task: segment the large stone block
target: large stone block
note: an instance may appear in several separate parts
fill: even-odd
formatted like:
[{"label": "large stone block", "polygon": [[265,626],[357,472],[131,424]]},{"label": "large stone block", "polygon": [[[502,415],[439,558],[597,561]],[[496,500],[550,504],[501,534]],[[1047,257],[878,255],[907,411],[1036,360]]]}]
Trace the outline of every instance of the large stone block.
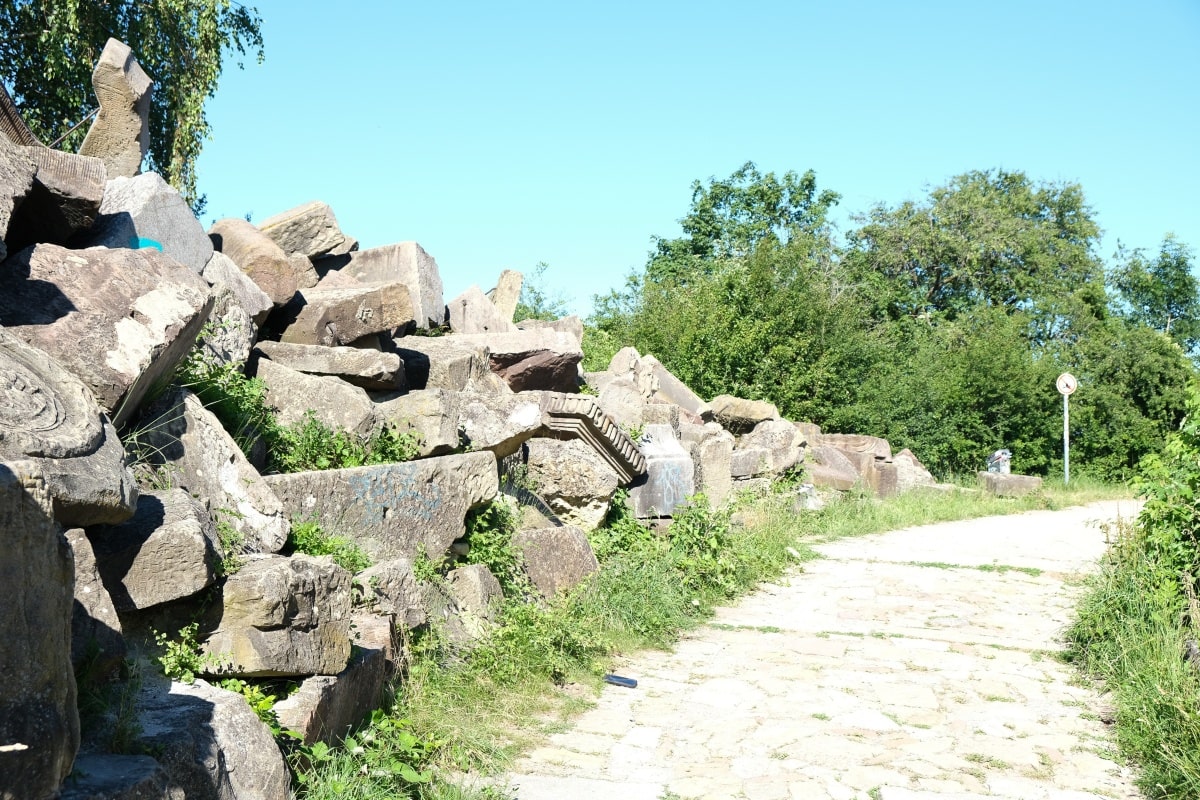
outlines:
[{"label": "large stone block", "polygon": [[227,578],[223,586],[220,622],[204,643],[204,650],[224,660],[221,670],[241,676],[336,675],[345,668],[351,651],[351,582],[349,573],[334,563],[331,557],[314,557],[298,554],[293,556],[257,555],[249,557],[239,570]]},{"label": "large stone block", "polygon": [[139,435],[154,462],[168,467],[174,483],[202,499],[210,511],[245,536],[247,549],[251,551],[278,552],[285,544],[290,527],[279,499],[261,477],[223,426],[192,392],[179,388],[167,394],[148,411],[145,428]]},{"label": "large stone block", "polygon": [[0,138],[5,138],[16,144],[23,145],[41,144],[25,123],[19,111],[4,85],[0,82]]},{"label": "large stone block", "polygon": [[570,334],[550,329],[518,330],[505,333],[470,334],[455,335],[455,341],[487,346],[490,370],[502,377],[513,391],[537,390],[577,392],[579,383],[579,365],[582,359],[582,349]]},{"label": "large stone block", "polygon": [[414,316],[418,329],[440,328],[446,321],[446,305],[444,301],[442,280],[435,260],[414,240],[351,253],[348,263],[340,270],[351,277],[364,282],[381,282],[399,281],[408,287],[414,308]]},{"label": "large stone block", "polygon": [[732,461],[734,436],[717,424],[709,422],[702,426],[681,422],[681,442],[694,462],[694,488],[708,498],[710,506],[714,510],[724,505],[732,491]]},{"label": "large stone block", "polygon": [[488,297],[502,318],[508,322],[513,322],[515,312],[519,303],[523,284],[523,274],[513,270],[504,270],[499,277],[496,286],[488,293]]},{"label": "large stone block", "polygon": [[475,285],[473,285],[450,301],[447,306],[450,328],[455,334],[470,334],[501,333],[516,330],[510,318],[506,319],[487,296]]},{"label": "large stone block", "polygon": [[806,455],[806,469],[809,479],[814,486],[842,491],[848,491],[860,482],[860,477],[857,469],[851,460],[841,451],[834,447],[822,444],[811,445]]},{"label": "large stone block", "polygon": [[30,346],[5,329],[0,329],[0,402],[0,460],[35,458],[52,498],[55,518],[66,526],[121,522],[132,515],[137,499],[137,488],[131,471],[125,466],[125,451],[112,424],[101,411],[88,387],[44,352]]},{"label": "large stone block", "polygon": [[214,251],[201,274],[214,288],[219,284],[228,285],[236,297],[238,302],[246,311],[256,324],[260,326],[274,306],[270,297],[261,289],[225,254]]},{"label": "large stone block", "polygon": [[647,477],[645,481],[630,488],[630,502],[636,516],[640,518],[653,518],[670,517],[676,508],[684,504],[687,498],[695,493],[694,475],[695,469],[691,457],[681,444],[670,427],[662,425],[647,425],[641,441],[641,450],[646,460]]},{"label": "large stone block", "polygon": [[461,404],[465,393],[426,388],[375,404],[375,413],[379,426],[415,433],[419,437],[418,456],[422,458],[435,455],[447,455],[461,448],[462,443],[459,427],[462,416]]},{"label": "large stone block", "polygon": [[789,421],[782,419],[768,419],[759,423],[750,431],[739,438],[736,445],[734,456],[737,457],[739,451],[754,449],[765,452],[761,468],[749,474],[758,475],[762,474],[779,475],[790,469],[803,460],[805,439],[802,433]]},{"label": "large stone block", "polygon": [[893,456],[893,461],[897,470],[897,482],[899,491],[908,491],[916,488],[933,486],[937,483],[932,475],[910,449],[906,448]]},{"label": "large stone block", "polygon": [[54,245],[39,245],[9,258],[0,265],[0,326],[54,357],[86,383],[118,428],[130,419],[148,392],[166,382],[192,346],[212,307],[210,288],[200,276],[156,250],[113,250],[101,248],[70,250]]},{"label": "large stone block", "polygon": [[80,155],[99,157],[104,162],[110,177],[132,177],[137,174],[150,143],[148,124],[153,83],[134,57],[128,45],[109,37],[92,72],[92,83],[99,105],[99,112],[80,147]]},{"label": "large stone block", "polygon": [[220,548],[212,518],[200,502],[181,489],[146,492],[139,498],[137,512],[132,519],[118,526],[94,526],[87,531],[94,550],[98,568],[115,606],[120,611],[139,610],[193,595],[214,582],[220,557]]},{"label": "large stone block", "polygon": [[375,283],[359,287],[326,289],[312,288],[299,290],[295,298],[282,313],[286,320],[280,340],[287,343],[330,346],[345,345],[372,334],[392,331],[405,326],[413,320],[413,309],[407,286],[397,282],[387,283]]},{"label": "large stone block", "polygon": [[991,473],[982,471],[977,473],[979,481],[985,491],[1000,496],[1017,497],[1039,491],[1043,482],[1041,477],[1013,474]]},{"label": "large stone block", "polygon": [[289,302],[301,286],[315,284],[315,271],[313,276],[297,272],[297,266],[275,242],[248,221],[236,218],[227,218],[214,222],[209,231],[210,239],[216,250],[225,254],[261,289],[269,296],[275,305],[281,306]]},{"label": "large stone block", "polygon": [[887,440],[881,438],[858,434],[839,434],[821,433],[820,438],[820,443],[839,449],[853,459],[856,454],[868,455],[871,459],[887,462],[892,461],[891,447]]},{"label": "large stone block", "polygon": [[313,517],[328,531],[354,539],[376,560],[403,557],[413,559],[423,550],[433,560],[440,558],[455,540],[464,536],[466,512],[493,499],[499,482],[494,454],[484,451],[394,464],[269,476],[264,478],[294,517]]},{"label": "large stone block", "polygon": [[[597,396],[597,401],[601,408],[618,424],[629,430],[640,428],[645,423],[644,409],[647,404],[645,398],[639,390],[633,378],[628,375],[615,375],[611,373],[602,373],[606,376],[600,380],[603,384]],[[590,377],[587,382],[592,386],[592,381]]]},{"label": "large stone block", "polygon": [[650,371],[653,390],[648,398],[673,404],[707,422],[713,418],[713,409],[668,370],[652,355],[643,356],[641,369]]},{"label": "large stone block", "polygon": [[535,437],[524,444],[522,449],[528,477],[534,492],[546,502],[560,520],[568,524],[576,525],[586,531],[593,530],[603,522],[609,508],[611,500],[620,483],[618,475],[593,447],[578,439],[565,441]]},{"label": "large stone block", "polygon": [[522,320],[516,323],[517,328],[521,330],[531,330],[548,329],[568,334],[582,347],[583,333],[583,324],[581,319],[575,314],[552,320],[540,320],[530,319]]},{"label": "large stone block", "polygon": [[37,145],[24,148],[37,167],[31,190],[12,216],[6,241],[10,250],[15,251],[37,243],[67,244],[77,235],[90,229],[99,213],[107,179],[104,164],[100,159],[66,153]]},{"label": "large stone block", "polygon": [[77,758],[70,779],[63,787],[58,800],[161,800],[185,800],[182,790],[171,787],[169,775],[156,760],[147,755],[116,755],[104,753],[82,754]]},{"label": "large stone block", "polygon": [[595,398],[590,396],[548,392],[542,394],[543,426],[539,436],[558,439],[580,439],[593,448],[605,460],[618,476],[622,484],[628,484],[647,471],[646,459],[636,443],[603,411]]},{"label": "large stone block", "polygon": [[379,390],[396,390],[405,388],[404,362],[397,354],[353,347],[329,347],[268,341],[258,342],[255,350],[257,355],[296,371],[311,375],[332,376],[364,389]]},{"label": "large stone block", "polygon": [[7,250],[5,244],[11,218],[14,211],[31,191],[37,168],[33,159],[24,149],[12,143],[5,136],[0,136],[0,261],[7,257]]},{"label": "large stone block", "polygon": [[290,800],[290,774],[269,729],[258,717],[241,695],[215,687],[203,680],[190,684],[146,680],[139,702],[141,733],[136,742],[144,751],[154,753],[168,775],[170,786],[188,800]]},{"label": "large stone block", "polygon": [[270,360],[259,359],[256,365],[256,375],[266,386],[266,402],[278,410],[278,421],[284,425],[302,422],[308,411],[312,412],[317,420],[336,430],[345,430],[360,435],[369,435],[376,428],[376,414],[374,404],[365,390],[333,376],[310,375],[296,371]]},{"label": "large stone block", "polygon": [[453,391],[464,391],[470,389],[486,389],[490,387],[489,377],[494,377],[488,367],[487,348],[480,344],[471,344],[460,341],[458,337],[436,337],[406,336],[395,340],[396,351],[404,360],[408,385],[413,389],[443,389]]},{"label": "large stone block", "polygon": [[539,593],[548,598],[569,590],[600,568],[584,531],[574,526],[565,526],[522,531],[513,537],[513,545],[521,554],[524,570]]},{"label": "large stone block", "polygon": [[239,372],[243,371],[259,331],[251,316],[239,301],[232,287],[224,283],[218,283],[212,287],[213,297],[213,307],[210,313],[210,324],[204,327],[198,341],[210,363],[235,365]]},{"label": "large stone block", "polygon": [[158,174],[150,172],[131,177],[116,177],[107,182],[95,227],[83,240],[85,245],[133,249],[156,246],[167,255],[199,274],[204,270],[214,252],[211,241],[183,197]]},{"label": "large stone block", "polygon": [[321,201],[313,201],[274,215],[258,224],[258,228],[275,242],[287,254],[299,253],[311,259],[326,255],[339,250],[347,243],[347,238],[341,230],[331,207]]},{"label": "large stone block", "polygon": [[377,647],[364,647],[360,645],[354,652],[349,664],[338,675],[318,675],[304,679],[297,691],[275,705],[274,710],[282,727],[297,734],[304,745],[311,745],[319,741],[333,745],[341,742],[354,727],[370,716],[371,712],[380,706],[388,676],[388,665],[384,650]]},{"label": "large stone block", "polygon": [[490,622],[496,620],[503,597],[502,587],[497,579],[484,564],[471,564],[458,567],[449,571],[446,576],[446,587],[460,612],[464,612]]},{"label": "large stone block", "polygon": [[537,392],[502,395],[465,392],[458,397],[458,428],[466,445],[476,450],[491,450],[499,460],[518,451],[522,443],[534,436],[543,424],[542,397]]},{"label": "large stone block", "polygon": [[0,462],[0,529],[4,536],[4,557],[0,559],[0,585],[5,586],[6,608],[0,616],[0,674],[5,682],[0,697],[0,743],[6,747],[0,754],[0,798],[52,798],[71,768],[80,740],[75,681],[71,666],[71,612],[73,600],[73,570],[71,549],[51,515],[50,495],[36,464],[26,461]]},{"label": "large stone block", "polygon": [[75,673],[99,684],[107,683],[119,667],[127,652],[122,626],[111,598],[102,581],[91,544],[82,528],[67,530],[66,537],[73,553],[74,567],[74,598],[71,620],[71,660]]},{"label": "large stone block", "polygon": [[378,612],[391,616],[399,628],[410,630],[424,625],[428,620],[423,598],[423,593],[413,573],[411,560],[407,558],[394,558],[375,563],[355,576],[355,583],[362,587],[364,605]]},{"label": "large stone block", "polygon": [[728,395],[720,395],[712,399],[710,404],[714,418],[728,430],[736,435],[746,434],[760,423],[768,420],[781,418],[777,408],[769,402],[749,400]]}]

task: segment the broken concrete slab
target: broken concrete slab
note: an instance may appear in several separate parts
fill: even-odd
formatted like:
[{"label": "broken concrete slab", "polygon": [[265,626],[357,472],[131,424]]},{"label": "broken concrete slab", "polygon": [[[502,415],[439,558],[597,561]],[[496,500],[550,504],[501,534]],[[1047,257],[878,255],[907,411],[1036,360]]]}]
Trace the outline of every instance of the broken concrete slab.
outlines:
[{"label": "broken concrete slab", "polygon": [[81,155],[98,157],[103,161],[110,177],[132,177],[137,174],[150,145],[149,118],[153,82],[138,63],[129,46],[114,38],[109,37],[93,70],[92,83],[100,109],[78,151]]},{"label": "broken concrete slab", "polygon": [[258,224],[258,228],[289,254],[301,254],[310,259],[326,255],[345,245],[347,238],[341,230],[331,207],[322,201],[311,201],[270,217]]},{"label": "broken concrete slab", "polygon": [[421,329],[440,328],[446,322],[446,305],[444,301],[442,280],[435,260],[414,240],[350,253],[348,262],[340,271],[362,282],[384,282],[399,281],[408,287],[413,304],[416,327]]},{"label": "broken concrete slab", "polygon": [[180,193],[156,173],[149,172],[131,177],[114,177],[107,182],[95,227],[77,243],[88,246],[134,249],[149,247],[157,249],[199,274],[204,270],[214,252],[212,242]]},{"label": "broken concrete slab", "polygon": [[590,575],[598,571],[599,565],[585,533],[580,528],[573,526],[563,526],[521,531],[513,537],[513,547],[520,552],[525,572],[534,586],[543,597],[550,598],[573,588]]},{"label": "broken concrete slab", "polygon": [[291,303],[280,312],[281,341],[286,343],[330,346],[345,345],[372,334],[393,331],[412,322],[413,310],[407,287],[398,282],[369,284],[358,287],[334,289],[302,288],[298,291]]},{"label": "broken concrete slab", "polygon": [[497,492],[498,480],[495,456],[487,451],[424,459],[417,461],[356,468],[266,476],[263,481],[274,490],[292,516],[317,519],[329,532],[352,538],[375,560],[416,557],[422,551],[436,562],[457,538],[464,536],[466,512],[491,500]]},{"label": "broken concrete slab", "polygon": [[345,346],[329,347],[268,341],[261,341],[255,347],[256,355],[302,373],[321,376],[333,376],[361,388],[378,391],[401,390],[405,388],[404,363],[397,354]]}]

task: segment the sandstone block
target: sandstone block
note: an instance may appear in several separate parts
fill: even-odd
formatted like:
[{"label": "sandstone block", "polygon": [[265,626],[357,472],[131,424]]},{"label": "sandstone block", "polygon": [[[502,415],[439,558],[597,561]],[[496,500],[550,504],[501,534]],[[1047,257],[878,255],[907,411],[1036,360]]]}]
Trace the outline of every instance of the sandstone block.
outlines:
[{"label": "sandstone block", "polygon": [[220,558],[220,547],[212,519],[201,503],[181,489],[143,493],[138,502],[137,512],[132,519],[118,526],[93,526],[88,532],[100,572],[114,604],[119,611],[139,610],[189,596],[212,584]]},{"label": "sandstone block", "polygon": [[581,319],[574,314],[554,320],[540,320],[526,319],[517,323],[516,327],[521,330],[529,330],[548,329],[568,334],[582,347],[583,333],[583,324]]},{"label": "sandstone block", "polygon": [[193,271],[154,250],[65,249],[54,245],[38,245],[0,263],[0,325],[27,342],[49,353],[85,382],[118,428],[130,419],[148,391],[166,381],[193,344],[213,305],[208,284]]},{"label": "sandstone block", "polygon": [[897,470],[897,485],[899,491],[905,491],[924,486],[934,486],[936,482],[933,476],[913,453],[910,449],[906,448],[893,456],[893,462]]},{"label": "sandstone block", "polygon": [[478,450],[491,450],[499,460],[518,451],[522,443],[534,436],[543,424],[542,399],[539,393],[522,393],[502,395],[463,392],[458,399],[458,429],[466,445]]},{"label": "sandstone block", "polygon": [[0,138],[5,138],[16,144],[23,145],[41,144],[27,126],[20,113],[4,85],[0,83]]},{"label": "sandstone block", "polygon": [[91,228],[99,212],[107,178],[103,162],[99,159],[76,155],[36,145],[25,147],[25,152],[35,163],[36,171],[30,192],[11,217],[6,242],[11,252],[38,243],[66,244],[75,236]]},{"label": "sandstone block", "polygon": [[507,320],[476,284],[472,286],[450,301],[447,306],[450,327],[453,332],[459,334],[476,334],[509,332],[516,329],[509,318]]},{"label": "sandstone block", "polygon": [[440,389],[426,389],[410,392],[390,400],[376,403],[375,412],[378,425],[416,433],[420,440],[418,456],[422,458],[433,455],[447,455],[459,449],[461,445],[459,426],[462,416],[461,408],[463,393],[447,391]]},{"label": "sandstone block", "polygon": [[491,373],[488,367],[487,351],[484,345],[461,342],[458,337],[436,337],[406,336],[395,340],[396,350],[404,361],[408,385],[413,389],[443,389],[453,391],[463,391],[469,389],[484,389],[488,387]]},{"label": "sandstone block", "polygon": [[459,610],[489,621],[494,621],[497,615],[498,607],[504,596],[499,581],[484,564],[472,564],[459,567],[449,571],[446,576],[446,585]]},{"label": "sandstone block", "polygon": [[404,363],[397,354],[352,347],[329,347],[268,341],[258,342],[255,350],[257,355],[293,370],[311,375],[336,377],[361,388],[375,390],[396,390],[405,388]]},{"label": "sandstone block", "polygon": [[211,412],[187,389],[178,389],[167,394],[148,411],[149,421],[140,436],[155,462],[170,467],[175,484],[207,502],[210,513],[216,514],[246,537],[249,551],[278,552],[285,544],[290,527],[279,499],[245,457],[242,451]]},{"label": "sandstone block", "polygon": [[[640,428],[645,422],[643,414],[646,402],[633,379],[627,375],[616,376],[611,373],[602,373],[607,377],[601,380],[603,387],[598,390],[597,403],[616,423],[627,429]],[[589,385],[595,386],[590,375],[587,381]]]},{"label": "sandstone block", "polygon": [[132,177],[137,174],[150,143],[148,124],[153,83],[134,57],[129,46],[113,38],[108,38],[92,74],[92,83],[99,105],[99,112],[79,149],[81,155],[98,157],[103,161],[110,177]]},{"label": "sandstone block", "polygon": [[680,428],[683,445],[692,459],[694,467],[693,483],[696,491],[705,494],[713,510],[723,506],[732,492],[732,458],[735,438],[716,423],[707,423],[702,426],[682,422]]},{"label": "sandstone block", "polygon": [[228,285],[236,297],[238,302],[259,327],[274,306],[270,297],[264,292],[224,253],[213,252],[201,274],[209,284],[215,288],[219,283]]},{"label": "sandstone block", "polygon": [[30,346],[6,329],[0,329],[0,374],[6,378],[0,385],[0,460],[33,459],[39,463],[39,469],[50,492],[56,519],[65,525],[84,525],[121,522],[133,514],[138,490],[131,471],[125,466],[125,451],[112,424],[101,411],[88,387],[43,351]]},{"label": "sandstone block", "polygon": [[277,417],[280,423],[287,425],[302,422],[308,411],[314,412],[316,419],[328,426],[360,435],[370,434],[377,424],[374,405],[365,390],[332,376],[309,375],[289,368],[270,360],[259,359],[256,366],[256,376],[266,384],[266,402],[278,410]]},{"label": "sandstone block", "polygon": [[33,182],[37,167],[31,156],[22,148],[12,143],[4,136],[0,135],[0,261],[7,257],[7,250],[5,244],[11,218],[14,211],[32,190]]},{"label": "sandstone block", "polygon": [[843,452],[832,446],[822,444],[810,445],[806,467],[809,478],[814,486],[844,491],[848,491],[859,483],[860,478],[857,468]]},{"label": "sandstone block", "polygon": [[272,216],[259,224],[258,228],[275,242],[287,254],[299,253],[311,259],[328,254],[346,243],[346,236],[341,231],[331,206],[319,201],[312,201]]},{"label": "sandstone block", "polygon": [[582,351],[571,335],[548,329],[499,333],[455,335],[455,339],[466,343],[483,345],[488,348],[490,370],[505,379],[512,391],[537,390],[576,392],[579,384],[579,364],[582,359]]},{"label": "sandstone block", "polygon": [[855,454],[861,454],[868,455],[873,459],[886,462],[892,461],[892,454],[890,445],[886,439],[858,434],[839,434],[821,433],[820,438],[821,443],[841,450],[853,459]]},{"label": "sandstone block", "polygon": [[691,458],[669,426],[653,425],[646,427],[640,446],[646,460],[647,476],[645,481],[630,488],[630,502],[636,516],[640,518],[668,517],[695,492],[694,476],[695,468]]},{"label": "sandstone block", "polygon": [[985,491],[1000,496],[1017,497],[1039,491],[1042,485],[1042,477],[1014,474],[991,473],[982,471],[977,473],[980,482]]},{"label": "sandstone block", "polygon": [[95,226],[83,242],[89,246],[135,249],[146,247],[157,247],[164,253],[199,274],[203,271],[213,254],[213,246],[203,227],[179,192],[156,173],[143,173],[135,176],[114,177],[107,182]]},{"label": "sandstone block", "polygon": [[388,664],[383,649],[359,646],[354,652],[349,664],[338,675],[318,675],[304,679],[295,693],[274,705],[281,727],[298,733],[304,746],[320,741],[331,745],[340,743],[351,730],[365,719],[380,705],[388,675]]},{"label": "sandstone block", "polygon": [[349,263],[340,270],[351,277],[364,282],[384,282],[399,281],[408,287],[413,304],[416,327],[424,329],[441,327],[446,321],[446,305],[443,298],[443,285],[436,261],[414,240],[351,253]]},{"label": "sandstone block", "polygon": [[70,771],[80,740],[75,681],[71,666],[71,620],[73,573],[71,549],[51,515],[51,496],[34,463],[26,461],[0,462],[0,531],[4,532],[4,556],[0,561],[0,583],[6,590],[6,610],[0,617],[0,675],[4,675],[4,689],[0,699],[0,744],[24,747],[0,753],[0,797],[51,798]]},{"label": "sandstone block", "polygon": [[500,315],[502,319],[510,323],[514,321],[514,314],[519,303],[523,282],[523,274],[513,270],[504,270],[499,277],[495,288],[488,293],[488,297]]},{"label": "sandstone block", "polygon": [[214,248],[229,257],[257,286],[269,296],[275,305],[281,306],[289,302],[298,290],[310,278],[306,273],[297,273],[297,265],[289,260],[286,253],[271,239],[248,221],[236,218],[228,218],[216,221],[209,230],[209,235]]},{"label": "sandstone block", "polygon": [[74,600],[71,618],[71,662],[76,674],[100,684],[107,682],[119,667],[127,652],[121,624],[111,598],[101,579],[93,549],[82,528],[67,530],[66,536],[72,551],[74,562]]},{"label": "sandstone block", "polygon": [[485,451],[400,463],[347,469],[268,476],[263,479],[275,491],[293,517],[315,517],[327,530],[354,539],[377,561],[394,558],[415,558],[422,548],[431,559],[439,559],[455,540],[464,536],[466,512],[489,501],[496,495],[498,480],[495,455]]},{"label": "sandstone block", "polygon": [[782,419],[768,419],[759,423],[749,432],[741,436],[735,447],[735,458],[738,451],[749,449],[759,449],[766,452],[763,469],[753,474],[780,475],[802,461],[804,456],[804,436],[792,423]]},{"label": "sandstone block", "polygon": [[749,400],[728,395],[721,395],[712,399],[710,404],[714,418],[728,430],[738,436],[748,432],[761,422],[780,418],[777,408],[769,402]]},{"label": "sandstone block", "polygon": [[428,622],[422,591],[413,574],[411,560],[407,558],[395,558],[377,562],[355,576],[355,582],[362,587],[364,603],[380,613],[392,616],[397,626],[409,630],[417,628]]},{"label": "sandstone block", "polygon": [[92,753],[80,755],[76,760],[71,778],[63,787],[59,800],[178,800],[183,800],[181,791],[170,786],[170,778],[161,765],[148,755],[119,755]]},{"label": "sandstone block", "polygon": [[514,536],[513,544],[521,553],[524,569],[534,586],[543,596],[548,598],[569,590],[600,568],[584,531],[574,526],[564,526],[522,531]]},{"label": "sandstone block", "polygon": [[359,287],[336,289],[302,288],[284,313],[290,320],[283,329],[281,340],[286,343],[330,346],[345,345],[368,335],[399,329],[413,320],[413,310],[407,287],[400,283],[388,283],[376,283]]},{"label": "sandstone block", "polygon": [[243,371],[257,336],[258,330],[251,316],[238,300],[234,291],[228,284],[218,283],[212,287],[213,297],[213,307],[210,313],[210,324],[203,329],[198,341],[211,363],[235,365],[239,371]]},{"label": "sandstone block", "polygon": [[655,357],[648,355],[643,357],[641,369],[648,369],[652,376],[651,381],[654,389],[649,398],[673,404],[705,421],[713,419],[713,409],[661,364]]},{"label": "sandstone block", "polygon": [[539,435],[557,439],[580,439],[589,445],[605,460],[618,476],[622,484],[628,484],[647,471],[646,459],[637,445],[601,408],[594,397],[550,392],[542,394],[543,428]]},{"label": "sandstone block", "polygon": [[546,502],[558,518],[568,524],[575,525],[586,531],[593,530],[603,522],[614,494],[620,483],[618,475],[593,447],[578,439],[565,441],[535,437],[524,444],[523,454],[533,491]]},{"label": "sandstone block", "polygon": [[350,655],[351,576],[327,556],[319,558],[298,554],[293,556],[253,555],[237,572],[227,578],[223,587],[220,623],[204,643],[204,650],[227,660],[223,670],[241,676],[336,675],[344,669]]}]

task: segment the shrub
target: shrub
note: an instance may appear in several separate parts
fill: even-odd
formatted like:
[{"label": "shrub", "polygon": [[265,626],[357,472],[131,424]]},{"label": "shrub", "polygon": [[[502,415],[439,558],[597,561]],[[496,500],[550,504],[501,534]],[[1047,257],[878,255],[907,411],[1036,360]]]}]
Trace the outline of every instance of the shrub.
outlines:
[{"label": "shrub", "polygon": [[352,574],[360,572],[371,566],[371,558],[359,545],[349,538],[335,535],[326,532],[319,522],[311,520],[293,521],[288,539],[287,546],[292,553],[301,553],[313,556],[332,556],[334,562]]}]

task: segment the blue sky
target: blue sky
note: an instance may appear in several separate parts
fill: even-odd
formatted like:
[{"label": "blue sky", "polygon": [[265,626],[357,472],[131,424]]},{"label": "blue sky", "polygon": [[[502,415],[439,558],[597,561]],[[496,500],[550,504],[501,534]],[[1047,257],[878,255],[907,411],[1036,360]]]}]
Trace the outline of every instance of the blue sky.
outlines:
[{"label": "blue sky", "polygon": [[1105,234],[1101,255],[1110,256],[1118,241],[1152,251],[1168,230],[1200,252],[1200,0],[939,2],[859,1],[522,3],[257,0],[266,46],[266,62],[227,68],[207,113],[214,132],[198,165],[200,191],[208,196],[206,224],[216,217],[251,215],[256,221],[314,198],[331,204],[344,230],[368,247],[415,238],[438,260],[448,299],[474,283],[488,290],[504,268],[530,272],[539,261],[550,264],[543,282],[580,313],[644,263],[654,235],[673,237],[689,206],[692,180],[727,176],[748,159],[764,171],[815,170],[819,186],[840,192],[839,225],[873,205],[912,199],[970,169],[1021,169],[1036,180],[1079,182]]}]

